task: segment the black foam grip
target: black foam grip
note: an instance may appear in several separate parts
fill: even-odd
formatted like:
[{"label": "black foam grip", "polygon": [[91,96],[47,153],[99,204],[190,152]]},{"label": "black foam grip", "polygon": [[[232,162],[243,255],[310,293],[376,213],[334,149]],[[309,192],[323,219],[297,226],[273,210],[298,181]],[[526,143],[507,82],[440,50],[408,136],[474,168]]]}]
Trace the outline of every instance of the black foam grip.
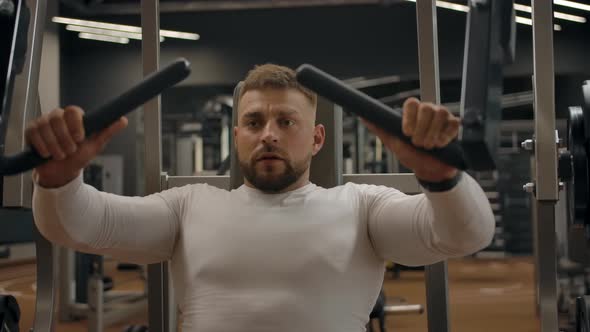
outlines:
[{"label": "black foam grip", "polygon": [[[120,95],[93,111],[87,112],[83,119],[84,126],[87,137],[106,128],[123,116],[131,112],[140,106],[158,95],[164,90],[178,83],[186,78],[190,73],[190,63],[184,59],[178,59],[167,66],[147,76],[139,83]],[[18,174],[34,168],[49,160],[40,156],[34,149],[31,148],[13,156],[7,156],[0,158],[0,175],[4,176]]]},{"label": "black foam grip", "polygon": [[[371,122],[399,138],[406,143],[412,144],[411,138],[403,134],[402,129],[402,119],[401,110],[396,110],[373,98],[347,85],[343,82],[311,65],[305,64],[297,69],[297,79],[303,85],[344,108],[349,111]],[[444,148],[436,148],[428,150],[422,148],[416,147],[417,149],[426,153],[445,163],[458,169],[465,170],[467,167],[461,146],[457,141],[453,141]]]}]

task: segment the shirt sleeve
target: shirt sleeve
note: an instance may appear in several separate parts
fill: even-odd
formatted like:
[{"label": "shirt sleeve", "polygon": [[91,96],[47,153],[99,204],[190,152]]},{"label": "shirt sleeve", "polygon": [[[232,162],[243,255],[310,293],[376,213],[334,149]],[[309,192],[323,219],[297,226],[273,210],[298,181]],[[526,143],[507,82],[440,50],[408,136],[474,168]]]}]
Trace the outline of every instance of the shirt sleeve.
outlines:
[{"label": "shirt sleeve", "polygon": [[145,197],[129,197],[100,192],[93,187],[83,183],[81,175],[63,187],[52,189],[43,188],[38,184],[34,173],[33,215],[36,225],[43,236],[55,243],[82,252],[112,256],[113,258],[133,263],[144,264],[160,262],[170,258],[178,235],[187,191],[189,187],[175,188]]},{"label": "shirt sleeve", "polygon": [[495,230],[495,219],[487,197],[477,182],[466,173],[456,186],[446,192],[429,192],[423,188],[423,194],[407,195],[395,189],[382,186],[366,185],[359,185],[361,193],[360,201],[366,212],[368,233],[377,255],[387,261],[392,261],[409,266],[427,265],[453,257],[465,256],[479,251],[490,244]]}]

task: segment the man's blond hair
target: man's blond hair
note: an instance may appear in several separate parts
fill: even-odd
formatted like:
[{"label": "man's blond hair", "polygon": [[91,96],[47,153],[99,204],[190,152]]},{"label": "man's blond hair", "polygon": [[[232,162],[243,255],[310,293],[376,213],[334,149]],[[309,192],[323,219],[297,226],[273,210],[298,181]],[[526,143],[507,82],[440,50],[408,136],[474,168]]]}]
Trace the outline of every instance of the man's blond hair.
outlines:
[{"label": "man's blond hair", "polygon": [[317,95],[312,91],[304,87],[297,81],[295,71],[287,67],[274,64],[262,64],[254,67],[247,75],[240,93],[240,100],[246,92],[252,90],[258,90],[267,88],[284,89],[294,89],[305,95],[310,102],[315,108],[317,104]]}]

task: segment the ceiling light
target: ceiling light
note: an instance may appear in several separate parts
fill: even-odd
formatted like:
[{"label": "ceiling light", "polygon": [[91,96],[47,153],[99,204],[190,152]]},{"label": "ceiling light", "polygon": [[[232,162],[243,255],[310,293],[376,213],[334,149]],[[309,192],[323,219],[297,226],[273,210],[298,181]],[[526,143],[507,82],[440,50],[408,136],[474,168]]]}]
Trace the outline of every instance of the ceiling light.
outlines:
[{"label": "ceiling light", "polygon": [[437,8],[438,7],[454,10],[458,11],[467,12],[469,11],[469,7],[465,5],[457,4],[444,1],[436,1]]},{"label": "ceiling light", "polygon": [[[554,12],[554,17],[560,19],[571,21],[579,23],[586,23],[586,18],[584,17],[568,14],[560,12]],[[532,9],[530,6],[518,4],[515,3],[514,6],[515,10],[530,13],[532,13]]]},{"label": "ceiling light", "polygon": [[590,5],[579,3],[573,1],[561,0],[555,0],[552,2],[556,5],[558,5],[573,8],[588,11],[590,11]]},{"label": "ceiling light", "polygon": [[[516,22],[519,23],[528,25],[532,26],[533,25],[533,21],[531,20],[533,19],[516,16]],[[560,25],[556,24],[554,24],[554,30],[559,31],[563,30],[562,29],[562,27]]]},{"label": "ceiling light", "polygon": [[83,33],[79,33],[79,38],[84,39],[94,40],[108,42],[123,44],[127,44],[129,43],[129,39],[128,38],[118,37],[108,36],[89,33],[81,32]]},{"label": "ceiling light", "polygon": [[[109,30],[121,31],[139,34],[143,33],[141,27],[134,26],[101,22],[77,19],[56,16],[52,18],[52,22],[57,23],[66,24],[80,26],[94,28]],[[164,30],[160,30],[160,36],[166,37],[190,40],[199,40],[200,36],[195,33],[191,33],[168,30]]]},{"label": "ceiling light", "polygon": [[[128,32],[112,30],[103,29],[72,25],[67,25],[65,30],[77,32],[82,32],[100,35],[103,35],[115,37],[119,37],[137,40],[142,40],[142,34]],[[164,37],[160,37],[160,41],[162,42],[166,39]]]},{"label": "ceiling light", "polygon": [[[444,1],[436,1],[436,6],[439,7],[454,10],[463,12],[467,12],[469,11],[469,7],[464,5],[456,4]],[[532,20],[527,18],[516,16],[516,22],[519,23],[523,24],[532,25]],[[554,24],[554,29],[557,31],[561,31],[561,26],[557,24]],[[405,0],[411,2],[416,2],[416,0]],[[515,7],[516,9],[516,5],[515,3]]]}]

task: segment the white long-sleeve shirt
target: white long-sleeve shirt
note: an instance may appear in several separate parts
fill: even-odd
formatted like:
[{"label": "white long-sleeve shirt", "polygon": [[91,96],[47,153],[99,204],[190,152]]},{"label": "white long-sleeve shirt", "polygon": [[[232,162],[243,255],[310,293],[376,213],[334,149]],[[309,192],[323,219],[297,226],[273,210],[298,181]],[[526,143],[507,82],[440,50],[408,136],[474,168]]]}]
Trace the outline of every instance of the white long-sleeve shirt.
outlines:
[{"label": "white long-sleeve shirt", "polygon": [[382,284],[385,261],[392,261],[407,265],[426,265],[451,257],[462,256],[478,251],[489,244],[494,232],[494,218],[485,194],[472,178],[465,173],[460,182],[450,191],[438,193],[430,192],[411,196],[383,186],[348,184],[328,189],[311,184],[284,194],[266,194],[246,186],[229,191],[202,184],[189,185],[144,197],[126,197],[100,192],[82,182],[81,177],[60,188],[50,190],[35,185],[33,204],[35,221],[42,234],[53,242],[84,252],[110,255],[121,260],[139,263],[153,263],[170,259],[176,298],[183,317],[183,331],[218,332],[251,331],[321,331],[356,332],[363,331]]}]

